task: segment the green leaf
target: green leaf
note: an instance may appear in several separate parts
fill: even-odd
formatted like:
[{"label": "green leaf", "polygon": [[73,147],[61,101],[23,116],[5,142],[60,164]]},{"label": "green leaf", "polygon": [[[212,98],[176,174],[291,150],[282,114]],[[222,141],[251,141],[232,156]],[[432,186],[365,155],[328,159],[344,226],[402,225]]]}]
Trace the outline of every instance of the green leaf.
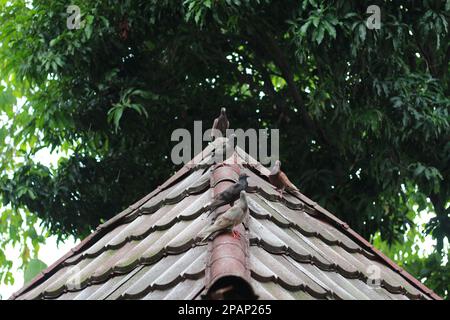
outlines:
[{"label": "green leaf", "polygon": [[320,20],[321,19],[317,16],[316,16],[312,18],[312,22],[315,27],[318,27]]},{"label": "green leaf", "polygon": [[360,23],[358,28],[359,32],[359,36],[362,42],[364,42],[366,37],[366,31],[367,33],[366,26],[364,23]]},{"label": "green leaf", "polygon": [[300,33],[302,36],[306,35],[307,30],[310,24],[311,24],[311,20],[308,20],[305,24],[304,23],[300,29]]},{"label": "green leaf", "polygon": [[194,18],[195,23],[198,24],[199,24],[201,16],[202,16],[202,10],[198,10],[195,15]]},{"label": "green leaf", "polygon": [[427,168],[425,167],[421,164],[419,163],[414,171],[414,175],[417,176],[418,176]]},{"label": "green leaf", "polygon": [[88,39],[90,39],[92,35],[93,28],[92,24],[87,24],[85,28],[85,32],[87,40]]},{"label": "green leaf", "polygon": [[13,118],[14,114],[13,110],[13,106],[16,102],[16,98],[10,89],[7,89],[0,92],[0,111],[2,110],[6,113],[9,118]]},{"label": "green leaf", "polygon": [[334,39],[336,38],[336,30],[334,26],[327,21],[324,21],[324,26],[330,36]]},{"label": "green leaf", "polygon": [[59,39],[57,38],[52,39],[49,43],[49,46],[52,47],[57,43]]},{"label": "green leaf", "polygon": [[322,25],[322,23],[318,29],[316,39],[316,41],[319,45],[321,43],[324,37],[324,30],[325,30]]},{"label": "green leaf", "polygon": [[116,132],[117,131],[119,127],[120,120],[122,116],[124,109],[124,107],[122,106],[117,106],[113,108],[108,112],[108,119],[110,120],[112,119]]},{"label": "green leaf", "polygon": [[47,268],[47,265],[39,259],[35,258],[30,260],[24,271],[24,284],[26,284],[34,278],[43,270]]}]

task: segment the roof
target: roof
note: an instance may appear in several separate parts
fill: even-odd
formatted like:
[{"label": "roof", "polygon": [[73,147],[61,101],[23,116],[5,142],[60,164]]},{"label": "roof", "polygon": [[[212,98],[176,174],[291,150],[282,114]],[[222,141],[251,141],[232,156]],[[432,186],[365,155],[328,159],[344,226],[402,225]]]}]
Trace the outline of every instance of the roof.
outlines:
[{"label": "roof", "polygon": [[[154,191],[99,227],[77,246],[14,295],[10,299],[196,299],[209,298],[314,299],[441,299],[437,295],[395,264],[336,217],[299,192],[279,194],[267,179],[269,171],[238,147],[233,157],[220,164],[211,164],[211,154],[214,144],[210,145]],[[250,215],[238,228],[242,238],[236,239],[226,232],[205,244],[198,243],[197,234],[208,224],[207,209],[212,197],[237,180],[239,172],[246,172],[249,176],[248,198]],[[226,205],[218,210],[226,210]]]}]

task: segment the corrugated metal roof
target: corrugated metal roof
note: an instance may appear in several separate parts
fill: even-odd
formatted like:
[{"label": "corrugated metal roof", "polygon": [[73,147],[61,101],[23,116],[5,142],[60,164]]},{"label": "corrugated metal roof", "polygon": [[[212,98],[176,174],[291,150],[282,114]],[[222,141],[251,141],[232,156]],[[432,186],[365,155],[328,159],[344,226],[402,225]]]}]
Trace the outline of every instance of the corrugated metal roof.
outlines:
[{"label": "corrugated metal roof", "polygon": [[[208,275],[211,255],[211,242],[207,245],[198,243],[197,234],[210,222],[206,216],[207,206],[213,196],[212,173],[219,169],[210,163],[211,144],[198,156],[153,192],[98,228],[92,235],[12,297],[14,299],[199,299],[205,294],[210,280]],[[245,267],[250,276],[246,278],[256,295],[262,299],[439,299],[435,294],[383,256],[364,240],[348,228],[344,223],[303,195],[284,193],[283,198],[267,180],[267,170],[238,148],[237,157],[229,158],[227,162],[237,160],[241,172],[245,171],[249,176],[248,194],[250,217],[245,221],[244,238],[247,243]],[[379,272],[379,283],[373,283],[373,272]]]}]

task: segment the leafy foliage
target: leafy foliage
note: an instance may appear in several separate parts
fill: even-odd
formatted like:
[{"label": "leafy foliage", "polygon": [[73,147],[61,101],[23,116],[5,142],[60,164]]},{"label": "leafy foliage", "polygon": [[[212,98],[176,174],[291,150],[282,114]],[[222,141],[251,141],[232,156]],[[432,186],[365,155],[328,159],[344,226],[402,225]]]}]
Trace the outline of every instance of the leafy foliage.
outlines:
[{"label": "leafy foliage", "polygon": [[36,259],[31,259],[27,265],[27,266],[24,271],[24,282],[25,284],[32,280],[35,276],[39,274],[39,272],[47,268],[47,265],[39,259],[35,258]]},{"label": "leafy foliage", "polygon": [[[435,213],[425,229],[436,241],[437,252],[428,260],[411,260],[413,273],[417,276],[426,264],[433,268],[426,281],[441,294],[445,294],[439,280],[434,281],[437,269],[449,267],[432,264],[444,255],[444,244],[450,233],[449,200],[449,169],[450,45],[448,27],[450,3],[436,0],[408,1],[332,1],[310,0],[284,2],[264,0],[104,1],[78,1],[82,15],[82,29],[69,30],[66,25],[66,1],[0,1],[0,113],[5,125],[0,128],[1,167],[0,192],[3,203],[0,249],[12,241],[28,249],[27,240],[32,239],[38,248],[44,236],[28,230],[39,218],[45,231],[63,238],[69,235],[84,237],[100,222],[110,217],[155,187],[176,169],[168,160],[171,145],[167,142],[174,128],[191,126],[194,120],[212,121],[220,106],[227,106],[233,128],[280,128],[281,156],[290,177],[302,191],[335,213],[366,237],[377,234],[382,242],[392,246],[403,242],[405,234],[414,227],[413,217],[426,206]],[[53,169],[34,162],[33,157],[42,147],[67,153]],[[381,8],[381,29],[366,28],[367,7],[374,4]],[[6,273],[11,266],[0,250],[0,264]],[[23,106],[14,108],[15,101],[26,96]],[[411,198],[419,208],[411,211]]]}]

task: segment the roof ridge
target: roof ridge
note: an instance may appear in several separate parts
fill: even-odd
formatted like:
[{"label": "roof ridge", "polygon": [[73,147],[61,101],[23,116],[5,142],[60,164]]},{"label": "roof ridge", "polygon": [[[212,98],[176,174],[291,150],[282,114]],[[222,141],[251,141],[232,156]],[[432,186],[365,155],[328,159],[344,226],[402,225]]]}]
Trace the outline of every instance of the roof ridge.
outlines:
[{"label": "roof ridge", "polygon": [[[246,288],[241,295],[247,299],[256,297],[250,281],[251,276],[248,258],[249,239],[248,233],[241,222],[239,225],[234,227],[241,235],[238,240],[228,232],[217,235],[212,241],[208,241],[208,252],[206,269],[205,274],[205,283],[206,293],[203,297],[207,299],[223,299],[225,295],[230,295],[237,294],[237,289]],[[211,175],[211,181],[210,185],[213,189],[213,196],[216,196],[235,183],[241,171],[240,166],[236,163],[226,163],[222,162],[214,165]],[[222,206],[215,210],[215,214],[211,215],[213,219],[230,208],[232,204],[227,204]]]}]

